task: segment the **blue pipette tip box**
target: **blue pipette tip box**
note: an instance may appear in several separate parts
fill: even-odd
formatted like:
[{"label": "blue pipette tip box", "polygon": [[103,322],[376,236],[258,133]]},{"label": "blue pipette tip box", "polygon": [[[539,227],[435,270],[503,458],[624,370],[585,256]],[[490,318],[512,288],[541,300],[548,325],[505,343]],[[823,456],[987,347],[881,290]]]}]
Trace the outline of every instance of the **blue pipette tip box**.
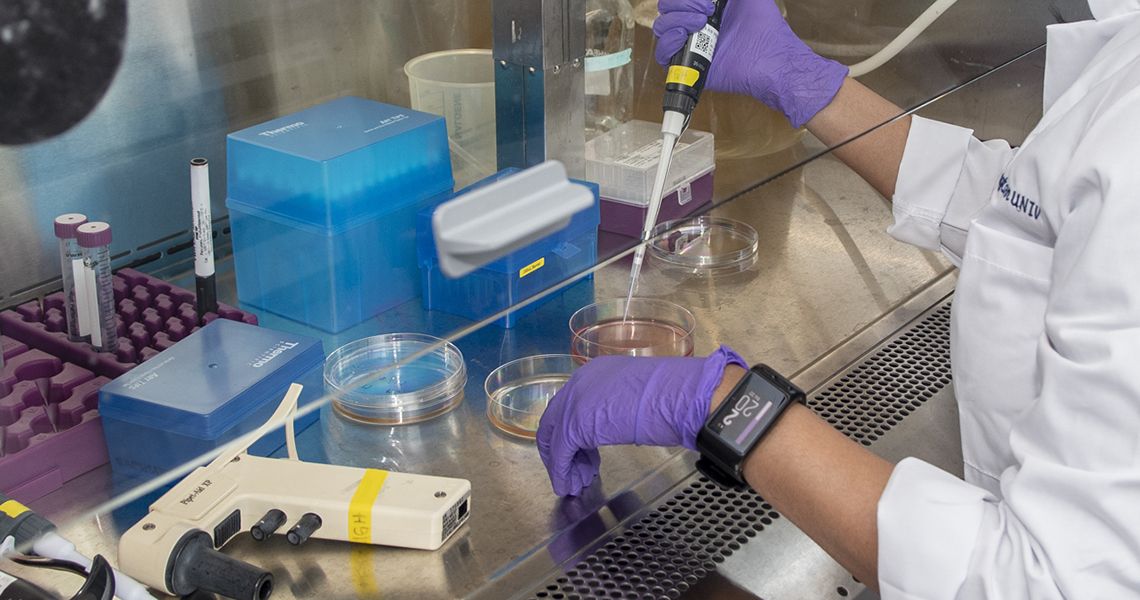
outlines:
[{"label": "blue pipette tip box", "polygon": [[[294,381],[304,386],[299,407],[323,396],[323,347],[319,340],[242,323],[218,319],[101,388],[98,401],[112,467],[116,476],[143,477],[156,475],[193,460],[253,430],[269,419]],[[285,445],[282,427],[251,445],[250,453],[265,456]],[[294,421],[298,432],[317,420],[317,410]]]},{"label": "blue pipette tip box", "polygon": [[342,231],[417,200],[451,190],[453,183],[445,123],[442,117],[357,97],[343,97],[227,135],[227,197],[249,207],[294,222],[336,232]]},{"label": "blue pipette tip box", "polygon": [[[457,279],[447,278],[440,269],[432,228],[433,207],[421,210],[418,216],[416,237],[424,307],[429,310],[436,310],[478,321],[509,308],[594,266],[597,260],[597,247],[600,213],[597,183],[574,181],[589,188],[594,195],[594,206],[575,214],[565,228]],[[523,317],[557,296],[552,294],[540,300],[513,311],[493,322],[498,326],[511,329]],[[471,185],[452,196],[457,197],[500,180],[519,171],[515,168],[507,168]]]},{"label": "blue pipette tip box", "polygon": [[415,297],[419,291],[415,252],[415,215],[421,208],[440,203],[454,187],[445,123],[441,117],[361,98],[343,97],[229,135],[227,139],[227,206],[231,219],[238,295],[242,302],[335,334]]}]

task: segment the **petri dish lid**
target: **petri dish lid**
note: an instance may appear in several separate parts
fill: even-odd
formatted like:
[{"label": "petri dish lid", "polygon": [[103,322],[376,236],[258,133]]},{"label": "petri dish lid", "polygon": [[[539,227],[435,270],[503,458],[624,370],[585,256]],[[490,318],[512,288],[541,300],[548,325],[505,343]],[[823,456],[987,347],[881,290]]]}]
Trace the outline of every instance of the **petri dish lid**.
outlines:
[{"label": "petri dish lid", "polygon": [[664,223],[657,226],[650,244],[650,253],[658,260],[672,267],[679,267],[696,274],[714,276],[735,273],[749,269],[756,263],[758,250],[758,235],[755,229],[746,223],[721,217],[704,215],[691,219]]},{"label": "petri dish lid", "polygon": [[506,363],[493,371],[485,380],[485,390],[487,397],[487,415],[492,424],[505,433],[525,439],[534,439],[542,416],[549,401],[568,380],[579,365],[573,356],[560,354],[530,356]]},{"label": "petri dish lid", "polygon": [[325,361],[324,378],[327,392],[331,395],[334,408],[344,416],[361,422],[388,425],[420,422],[444,414],[462,400],[467,374],[462,353],[450,342],[424,334],[406,333],[393,333],[365,338],[345,345],[330,354]]}]

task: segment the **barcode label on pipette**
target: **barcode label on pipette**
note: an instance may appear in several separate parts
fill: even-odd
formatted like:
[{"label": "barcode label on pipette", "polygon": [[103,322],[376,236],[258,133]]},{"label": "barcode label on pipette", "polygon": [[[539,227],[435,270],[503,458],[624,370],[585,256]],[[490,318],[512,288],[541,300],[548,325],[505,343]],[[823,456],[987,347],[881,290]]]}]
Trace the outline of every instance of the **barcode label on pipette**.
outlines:
[{"label": "barcode label on pipette", "polygon": [[693,37],[690,46],[691,51],[702,56],[711,62],[719,34],[717,30],[711,26],[706,24],[703,29],[697,32]]}]

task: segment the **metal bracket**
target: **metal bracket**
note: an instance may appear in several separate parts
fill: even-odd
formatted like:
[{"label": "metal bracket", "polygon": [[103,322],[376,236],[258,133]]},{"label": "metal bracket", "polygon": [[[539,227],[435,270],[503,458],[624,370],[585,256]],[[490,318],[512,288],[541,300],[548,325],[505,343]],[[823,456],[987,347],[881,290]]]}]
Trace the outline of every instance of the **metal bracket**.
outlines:
[{"label": "metal bracket", "polygon": [[496,113],[499,168],[525,168],[553,159],[561,161],[571,176],[580,177],[584,174],[585,74],[585,0],[493,0],[493,54],[496,65]]}]

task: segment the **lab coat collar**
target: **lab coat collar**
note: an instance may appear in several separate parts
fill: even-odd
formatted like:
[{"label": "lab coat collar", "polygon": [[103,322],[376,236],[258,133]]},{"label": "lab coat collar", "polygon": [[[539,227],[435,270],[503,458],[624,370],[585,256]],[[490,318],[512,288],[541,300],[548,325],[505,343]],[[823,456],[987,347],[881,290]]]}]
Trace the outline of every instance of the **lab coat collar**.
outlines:
[{"label": "lab coat collar", "polygon": [[1095,19],[1102,20],[1126,14],[1130,12],[1140,11],[1140,0],[1088,0],[1091,11]]},{"label": "lab coat collar", "polygon": [[1096,20],[1083,21],[1052,25],[1047,28],[1047,56],[1044,81],[1043,108],[1046,112],[1061,95],[1069,89],[1097,53],[1116,35],[1126,27],[1140,21],[1140,0],[1088,0]]}]

